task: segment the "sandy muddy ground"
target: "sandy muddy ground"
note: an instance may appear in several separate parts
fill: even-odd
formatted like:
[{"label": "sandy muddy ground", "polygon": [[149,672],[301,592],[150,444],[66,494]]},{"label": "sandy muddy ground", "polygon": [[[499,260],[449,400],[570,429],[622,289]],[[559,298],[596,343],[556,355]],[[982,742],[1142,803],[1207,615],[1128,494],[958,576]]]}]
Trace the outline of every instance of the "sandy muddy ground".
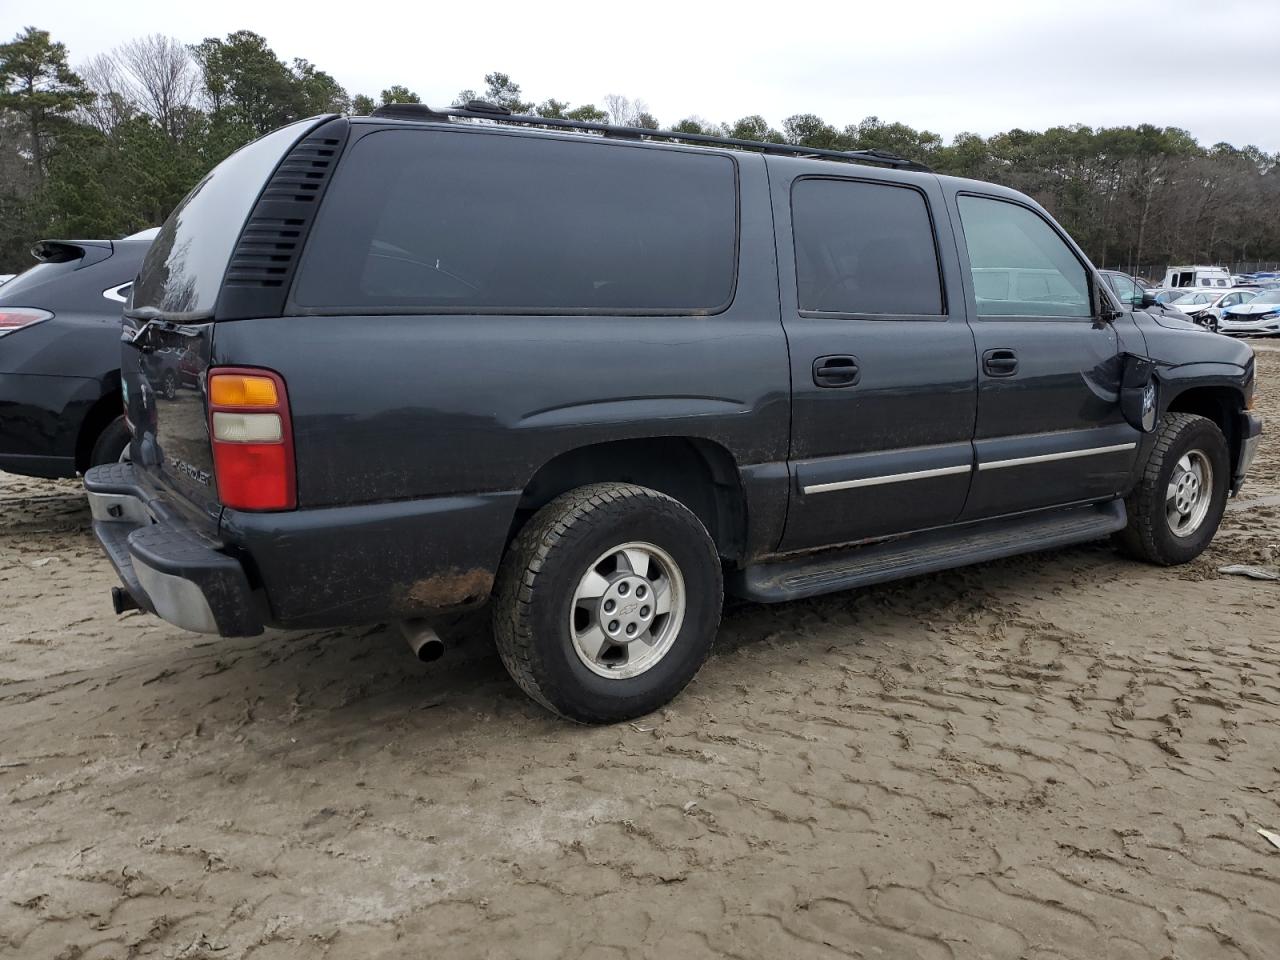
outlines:
[{"label": "sandy muddy ground", "polygon": [[[513,687],[483,637],[428,668],[385,628],[208,641],[138,615],[115,619],[106,599],[114,578],[92,540],[78,485],[0,477],[0,955],[29,958],[548,957],[1206,958],[1280,956],[1280,853],[1254,831],[1280,824],[1280,584],[1217,575],[1220,564],[1280,560],[1280,436],[1272,432],[1240,501],[1274,500],[1232,511],[1212,552],[1190,567],[1166,571],[1123,561],[1104,544],[1025,558],[774,608],[738,604],[727,611],[716,654],[686,694],[660,715],[605,730],[569,726],[543,713]],[[1260,352],[1262,409],[1280,429],[1280,352]]]}]

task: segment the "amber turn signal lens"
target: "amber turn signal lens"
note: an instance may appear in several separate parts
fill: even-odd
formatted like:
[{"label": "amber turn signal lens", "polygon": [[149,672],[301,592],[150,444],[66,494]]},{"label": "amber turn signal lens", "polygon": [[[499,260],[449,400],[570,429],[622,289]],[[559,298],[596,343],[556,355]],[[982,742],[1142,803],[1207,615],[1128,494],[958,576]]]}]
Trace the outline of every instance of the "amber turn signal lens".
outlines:
[{"label": "amber turn signal lens", "polygon": [[212,406],[223,407],[274,407],[279,403],[275,384],[272,379],[267,377],[236,374],[213,374],[209,380],[209,401]]}]

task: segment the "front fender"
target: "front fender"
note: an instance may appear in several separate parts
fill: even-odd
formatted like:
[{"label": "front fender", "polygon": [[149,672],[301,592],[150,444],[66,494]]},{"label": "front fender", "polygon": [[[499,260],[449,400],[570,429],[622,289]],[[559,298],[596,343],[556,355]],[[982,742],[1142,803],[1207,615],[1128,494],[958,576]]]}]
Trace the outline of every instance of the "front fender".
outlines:
[{"label": "front fender", "polygon": [[1177,398],[1194,389],[1209,388],[1226,389],[1238,395],[1239,410],[1246,409],[1252,397],[1255,382],[1253,357],[1252,352],[1246,365],[1218,361],[1207,361],[1181,364],[1176,366],[1160,365],[1158,376],[1162,386],[1160,403],[1162,414],[1175,406]]}]

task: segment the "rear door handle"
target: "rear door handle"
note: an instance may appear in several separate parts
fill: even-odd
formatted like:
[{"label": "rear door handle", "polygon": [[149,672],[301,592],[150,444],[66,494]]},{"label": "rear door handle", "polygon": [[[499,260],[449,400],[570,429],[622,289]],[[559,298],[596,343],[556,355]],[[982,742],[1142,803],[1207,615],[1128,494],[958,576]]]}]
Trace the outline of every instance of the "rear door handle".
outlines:
[{"label": "rear door handle", "polygon": [[998,348],[983,352],[983,369],[986,374],[992,377],[1009,377],[1017,373],[1018,367],[1018,360],[1016,354],[1013,350],[1005,348]]},{"label": "rear door handle", "polygon": [[840,387],[856,385],[860,378],[860,371],[858,357],[849,355],[822,356],[814,360],[812,367],[813,382],[819,387]]}]

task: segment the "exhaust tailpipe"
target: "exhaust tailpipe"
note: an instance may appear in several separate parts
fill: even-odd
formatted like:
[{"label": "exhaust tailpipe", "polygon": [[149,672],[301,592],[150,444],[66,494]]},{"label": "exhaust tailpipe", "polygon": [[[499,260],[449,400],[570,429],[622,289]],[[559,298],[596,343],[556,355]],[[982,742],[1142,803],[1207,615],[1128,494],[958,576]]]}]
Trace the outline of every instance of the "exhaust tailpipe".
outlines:
[{"label": "exhaust tailpipe", "polygon": [[116,614],[119,615],[131,610],[141,609],[140,605],[129,592],[118,587],[112,587],[110,591],[112,606]]},{"label": "exhaust tailpipe", "polygon": [[421,662],[432,662],[441,658],[445,650],[445,644],[430,624],[424,619],[416,618],[399,622],[400,629],[414,654]]}]

